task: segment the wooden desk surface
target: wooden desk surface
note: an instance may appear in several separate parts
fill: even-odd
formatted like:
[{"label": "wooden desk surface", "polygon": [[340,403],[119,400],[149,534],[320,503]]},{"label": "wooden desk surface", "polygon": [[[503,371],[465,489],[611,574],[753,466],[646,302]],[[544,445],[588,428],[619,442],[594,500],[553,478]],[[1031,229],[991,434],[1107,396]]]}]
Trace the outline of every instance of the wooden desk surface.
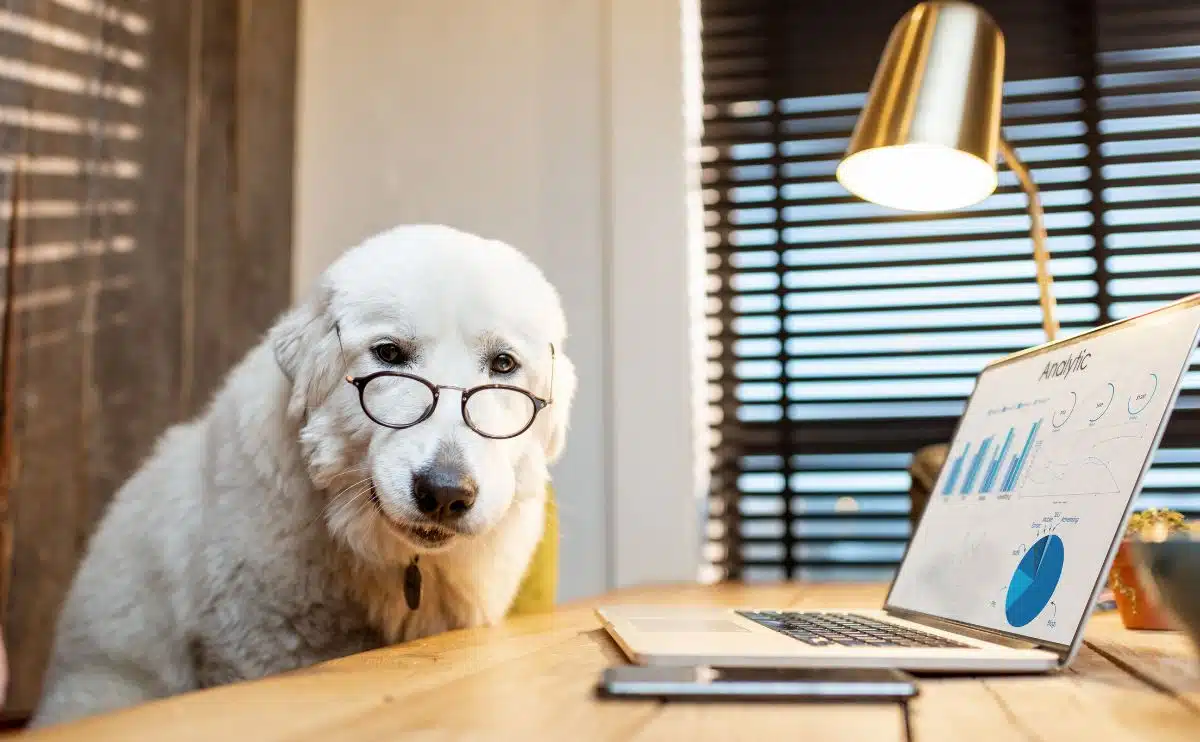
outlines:
[{"label": "wooden desk surface", "polygon": [[591,692],[601,669],[624,660],[590,613],[597,602],[680,602],[769,607],[877,607],[884,590],[878,586],[793,585],[765,587],[725,586],[626,591],[489,629],[453,633],[336,661],[282,676],[196,693],[25,735],[30,740],[98,741],[241,740],[394,740],[412,736],[422,739],[672,740],[795,739],[872,741],[979,742],[1046,740],[1200,740],[1200,670],[1189,645],[1178,633],[1127,633],[1113,614],[1095,617],[1089,627],[1087,646],[1069,672],[1053,677],[921,680],[921,695],[907,711],[899,704],[714,705],[594,700]]}]

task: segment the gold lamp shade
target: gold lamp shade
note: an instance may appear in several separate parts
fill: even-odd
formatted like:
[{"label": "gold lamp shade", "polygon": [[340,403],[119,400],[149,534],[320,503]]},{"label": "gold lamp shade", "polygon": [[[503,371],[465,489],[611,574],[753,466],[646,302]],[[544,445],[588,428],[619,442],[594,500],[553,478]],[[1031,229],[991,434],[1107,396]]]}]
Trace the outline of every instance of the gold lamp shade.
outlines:
[{"label": "gold lamp shade", "polygon": [[854,195],[877,204],[909,211],[943,211],[979,203],[996,189],[1005,40],[994,20],[983,9],[965,2],[935,1],[919,3],[896,24],[876,71],[864,109],[857,122],[847,153],[836,172],[837,180]]}]

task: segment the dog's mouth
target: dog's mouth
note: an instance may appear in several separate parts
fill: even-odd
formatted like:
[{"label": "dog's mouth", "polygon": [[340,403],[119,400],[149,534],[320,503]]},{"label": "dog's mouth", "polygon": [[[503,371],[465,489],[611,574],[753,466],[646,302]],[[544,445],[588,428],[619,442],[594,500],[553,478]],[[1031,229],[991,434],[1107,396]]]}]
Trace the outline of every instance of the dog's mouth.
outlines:
[{"label": "dog's mouth", "polygon": [[389,519],[389,523],[406,536],[411,541],[420,546],[427,548],[437,548],[445,545],[456,535],[437,526],[427,527],[398,523]]},{"label": "dog's mouth", "polygon": [[379,500],[377,492],[372,483],[370,499],[377,512],[389,527],[414,545],[423,548],[434,549],[444,546],[452,540],[457,534],[452,531],[432,523],[419,525],[397,521],[387,514]]}]

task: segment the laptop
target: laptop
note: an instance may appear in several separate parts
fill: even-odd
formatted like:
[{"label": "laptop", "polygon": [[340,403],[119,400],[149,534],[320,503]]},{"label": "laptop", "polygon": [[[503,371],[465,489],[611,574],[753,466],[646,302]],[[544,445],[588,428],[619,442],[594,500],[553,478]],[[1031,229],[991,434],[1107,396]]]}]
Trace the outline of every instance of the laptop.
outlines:
[{"label": "laptop", "polygon": [[613,605],[597,608],[597,616],[631,662],[640,664],[745,667],[868,667],[944,673],[1048,672],[1068,666],[1080,649],[1083,633],[1172,410],[1200,333],[1199,293],[1150,312],[1005,357],[988,365],[979,375],[951,441],[949,455],[880,610],[794,611],[751,606],[743,610],[710,607]]}]

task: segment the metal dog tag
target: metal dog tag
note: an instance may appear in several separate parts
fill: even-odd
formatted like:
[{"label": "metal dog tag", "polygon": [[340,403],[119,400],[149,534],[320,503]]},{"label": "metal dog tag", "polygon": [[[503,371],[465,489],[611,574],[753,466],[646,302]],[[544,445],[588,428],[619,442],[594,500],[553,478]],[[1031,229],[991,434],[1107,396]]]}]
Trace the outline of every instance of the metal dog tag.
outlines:
[{"label": "metal dog tag", "polygon": [[409,609],[413,611],[418,609],[421,601],[422,583],[422,577],[420,569],[417,563],[419,558],[414,556],[413,561],[405,568],[404,583],[404,594],[406,603]]}]

